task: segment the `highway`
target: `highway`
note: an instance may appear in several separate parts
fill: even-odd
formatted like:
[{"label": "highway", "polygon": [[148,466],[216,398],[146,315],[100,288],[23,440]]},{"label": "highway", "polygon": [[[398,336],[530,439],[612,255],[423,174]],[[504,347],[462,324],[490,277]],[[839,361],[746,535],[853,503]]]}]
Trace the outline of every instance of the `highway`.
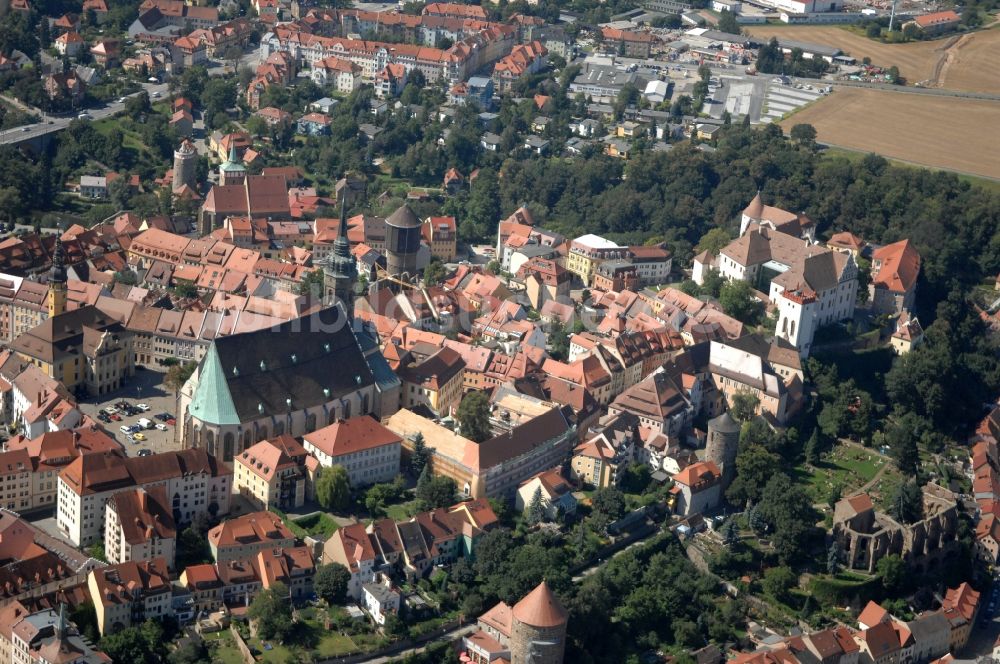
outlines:
[{"label": "highway", "polygon": [[[39,109],[32,109],[32,113],[42,118],[41,122],[0,131],[0,145],[19,144],[45,135],[63,130],[75,119],[85,112],[90,119],[98,120],[113,116],[124,110],[125,102],[115,101],[98,108],[82,109],[76,113],[56,116],[47,114]],[[162,97],[166,96],[168,87],[166,83],[144,83],[143,87],[153,101],[157,96]],[[126,97],[140,95],[140,91]]]}]

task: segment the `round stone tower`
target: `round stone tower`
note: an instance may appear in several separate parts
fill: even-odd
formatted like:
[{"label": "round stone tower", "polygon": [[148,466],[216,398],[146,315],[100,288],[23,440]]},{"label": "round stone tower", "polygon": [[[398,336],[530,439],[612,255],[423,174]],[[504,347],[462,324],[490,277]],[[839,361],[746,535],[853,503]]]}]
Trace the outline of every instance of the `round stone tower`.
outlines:
[{"label": "round stone tower", "polygon": [[410,208],[404,204],[386,219],[385,243],[387,264],[386,268],[388,273],[393,276],[405,274],[412,276],[416,274],[417,254],[420,246],[421,234],[421,222]]},{"label": "round stone tower", "polygon": [[508,643],[511,654],[511,664],[563,664],[568,616],[566,611],[544,580],[512,608],[511,636]]},{"label": "round stone tower", "polygon": [[186,184],[192,191],[197,191],[197,166],[198,156],[196,147],[186,138],[174,152],[173,171],[172,191],[176,193]]},{"label": "round stone tower", "polygon": [[739,423],[727,411],[708,422],[706,448],[706,460],[714,462],[722,474],[723,490],[729,486],[735,475],[735,465],[741,428]]}]

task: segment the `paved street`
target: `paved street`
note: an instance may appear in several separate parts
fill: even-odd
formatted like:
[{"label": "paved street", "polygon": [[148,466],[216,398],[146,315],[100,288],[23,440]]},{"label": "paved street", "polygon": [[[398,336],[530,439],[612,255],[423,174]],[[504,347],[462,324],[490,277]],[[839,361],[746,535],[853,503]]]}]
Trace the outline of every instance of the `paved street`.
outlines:
[{"label": "paved street", "polygon": [[136,424],[139,419],[145,417],[159,424],[154,416],[164,412],[176,415],[174,395],[161,384],[165,374],[157,371],[137,369],[136,374],[126,387],[98,401],[87,399],[80,402],[80,407],[86,415],[96,418],[99,411],[123,399],[134,405],[144,403],[150,406],[150,411],[129,417],[121,413],[122,421],[113,421],[104,425],[110,434],[124,445],[129,456],[137,456],[139,449],[149,449],[156,453],[180,449],[179,441],[175,441],[175,427],[169,425],[167,431],[153,429],[141,432],[148,440],[129,443],[125,434],[119,430],[120,426]]}]

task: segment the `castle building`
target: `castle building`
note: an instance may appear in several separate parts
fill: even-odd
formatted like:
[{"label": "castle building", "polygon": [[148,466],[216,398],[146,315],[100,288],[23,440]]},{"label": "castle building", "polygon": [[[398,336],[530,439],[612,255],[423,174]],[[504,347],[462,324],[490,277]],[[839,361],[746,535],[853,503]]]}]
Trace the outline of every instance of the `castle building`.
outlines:
[{"label": "castle building", "polygon": [[568,613],[544,580],[533,590],[512,607],[501,601],[480,617],[478,623],[479,631],[463,638],[464,661],[483,664],[506,659],[512,664],[561,664],[564,658]]},{"label": "castle building", "polygon": [[930,482],[922,489],[922,514],[911,523],[903,523],[884,513],[876,510],[869,495],[862,493],[842,499],[835,505],[833,521],[833,535],[843,553],[846,568],[874,573],[879,559],[892,554],[900,555],[914,571],[920,574],[931,571],[946,561],[959,545],[957,538],[958,516],[957,498],[954,493]]},{"label": "castle building", "polygon": [[174,194],[182,193],[186,187],[193,191],[197,189],[197,170],[198,154],[196,149],[190,140],[185,139],[174,153],[172,188]]},{"label": "castle building", "polygon": [[735,462],[737,454],[741,427],[733,418],[728,411],[707,422],[706,460],[714,463],[721,472],[722,476],[722,490],[724,491],[735,478],[736,468]]}]

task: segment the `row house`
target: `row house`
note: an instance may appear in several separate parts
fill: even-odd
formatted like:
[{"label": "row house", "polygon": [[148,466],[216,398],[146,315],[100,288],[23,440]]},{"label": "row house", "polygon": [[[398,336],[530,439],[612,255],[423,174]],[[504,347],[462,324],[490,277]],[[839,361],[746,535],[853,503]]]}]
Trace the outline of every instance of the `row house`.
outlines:
[{"label": "row house", "polygon": [[373,582],[379,572],[395,568],[411,578],[422,577],[435,566],[453,563],[460,558],[471,558],[480,537],[499,521],[486,499],[478,499],[453,506],[420,513],[408,520],[396,522],[391,519],[380,519],[367,526],[357,524],[338,529],[324,545],[323,563],[339,563],[349,570],[351,576],[347,595],[359,601],[365,585]]},{"label": "row house", "polygon": [[538,40],[528,43],[519,45],[514,47],[509,54],[497,62],[493,69],[492,78],[496,92],[503,94],[510,93],[515,83],[523,77],[538,73],[546,66],[548,51]]}]

